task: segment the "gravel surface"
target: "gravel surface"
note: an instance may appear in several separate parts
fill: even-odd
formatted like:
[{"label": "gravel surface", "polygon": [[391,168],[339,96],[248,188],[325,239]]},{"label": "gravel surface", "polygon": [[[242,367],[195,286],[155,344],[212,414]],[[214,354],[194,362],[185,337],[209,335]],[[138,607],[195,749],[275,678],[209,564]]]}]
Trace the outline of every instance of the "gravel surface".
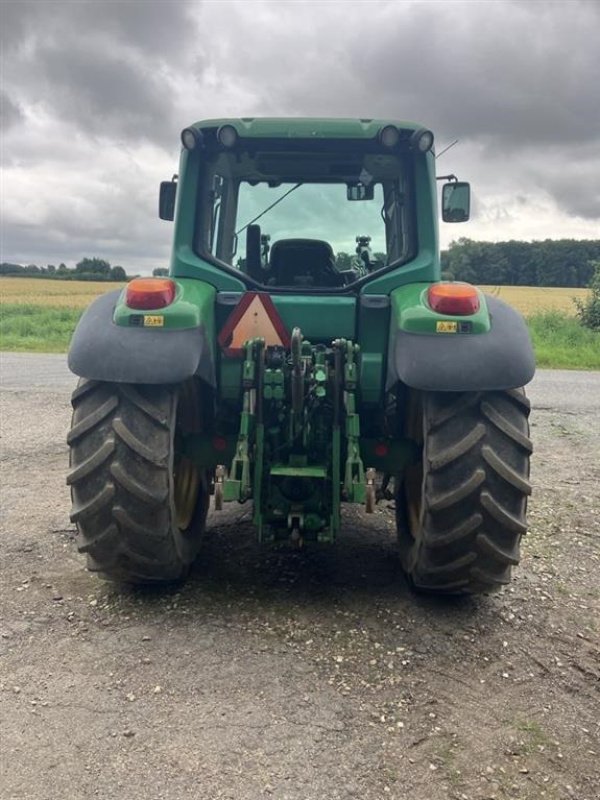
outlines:
[{"label": "gravel surface", "polygon": [[600,373],[541,371],[531,386],[534,490],[521,564],[510,587],[495,597],[440,602],[409,593],[395,557],[392,510],[382,503],[373,518],[347,510],[339,543],[331,550],[262,551],[254,544],[247,508],[238,505],[210,518],[210,533],[189,582],[169,591],[122,590],[88,573],[76,551],[74,526],[69,522],[66,434],[70,419],[69,395],[74,383],[62,356],[1,354],[2,580],[0,584],[0,693],[2,797],[17,800],[139,799],[330,800],[337,798],[436,800],[598,800],[600,777]]}]

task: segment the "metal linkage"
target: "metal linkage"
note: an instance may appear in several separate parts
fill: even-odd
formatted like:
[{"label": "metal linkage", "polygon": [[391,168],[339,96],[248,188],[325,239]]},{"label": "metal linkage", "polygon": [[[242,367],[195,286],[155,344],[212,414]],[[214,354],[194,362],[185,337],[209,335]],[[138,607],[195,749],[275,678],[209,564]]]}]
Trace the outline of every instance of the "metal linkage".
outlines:
[{"label": "metal linkage", "polygon": [[360,351],[360,347],[344,339],[339,339],[332,344],[342,352],[344,359],[343,400],[345,411],[345,426],[347,453],[344,472],[343,493],[344,499],[349,502],[362,503],[366,502],[366,479],[364,466],[360,453],[360,419],[356,409],[356,391],[358,380],[358,367],[356,359]]},{"label": "metal linkage", "polygon": [[234,456],[229,474],[223,482],[223,501],[237,500],[242,502],[252,497],[252,488],[250,458],[250,446],[256,436],[256,415],[257,407],[262,418],[262,390],[257,400],[257,376],[262,388],[262,370],[257,374],[257,364],[262,363],[262,358],[256,357],[262,354],[264,343],[264,339],[259,338],[249,340],[245,346],[245,358],[242,369],[243,402],[238,439]]},{"label": "metal linkage", "polygon": [[[358,381],[358,346],[346,339],[335,340],[330,347],[320,344],[314,345],[303,339],[300,329],[296,328],[292,332],[290,350],[266,348],[263,338],[251,339],[246,343],[242,372],[243,403],[236,446],[229,474],[221,464],[215,474],[215,500],[218,509],[225,501],[253,499],[253,520],[260,540],[287,539],[300,545],[306,536],[322,542],[333,541],[340,529],[340,500],[365,504],[368,511],[373,511],[375,500],[375,470],[365,471],[360,452],[360,426],[356,396]],[[342,467],[342,453],[346,461]]]}]

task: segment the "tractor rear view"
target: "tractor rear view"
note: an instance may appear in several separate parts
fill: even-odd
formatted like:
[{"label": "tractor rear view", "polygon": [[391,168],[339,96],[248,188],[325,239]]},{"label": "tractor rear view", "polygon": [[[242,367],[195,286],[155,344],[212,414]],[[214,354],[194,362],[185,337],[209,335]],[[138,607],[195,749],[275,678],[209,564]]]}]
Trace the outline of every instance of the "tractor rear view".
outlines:
[{"label": "tractor rear view", "polygon": [[[74,393],[69,482],[80,551],[86,553],[89,568],[130,584],[182,579],[199,551],[212,494],[216,512],[229,502],[249,503],[258,540],[274,546],[283,542],[315,547],[343,537],[341,506],[354,502],[371,513],[381,498],[395,498],[400,559],[413,587],[439,593],[489,592],[509,582],[526,526],[529,466],[528,402],[522,388],[533,377],[534,361],[525,322],[511,307],[465,283],[440,281],[435,163],[432,132],[412,123],[377,120],[279,119],[202,120],[183,131],[179,175],[160,185],[160,218],[176,221],[169,278],[133,279],[126,288],[97,298],[82,317],[72,341],[68,365],[81,379]],[[451,176],[442,188],[442,219],[460,223],[469,218],[469,186]]]}]

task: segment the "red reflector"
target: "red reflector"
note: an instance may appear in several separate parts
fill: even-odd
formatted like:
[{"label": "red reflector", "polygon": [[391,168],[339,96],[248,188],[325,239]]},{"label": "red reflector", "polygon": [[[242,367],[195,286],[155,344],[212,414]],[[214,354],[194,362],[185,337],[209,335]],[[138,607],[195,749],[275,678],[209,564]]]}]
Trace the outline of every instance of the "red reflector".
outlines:
[{"label": "red reflector", "polygon": [[127,285],[125,302],[128,307],[134,309],[141,309],[145,310],[162,308],[171,304],[175,300],[176,288],[175,284],[171,279],[159,278],[135,278]]},{"label": "red reflector", "polygon": [[388,455],[389,449],[387,444],[381,442],[375,445],[374,452],[377,457],[384,457]]},{"label": "red reflector", "polygon": [[480,306],[479,298],[477,290],[472,286],[468,284],[454,283],[438,283],[429,287],[428,292],[428,302],[431,308],[438,313],[444,314],[461,315],[471,315],[477,312]]},{"label": "red reflector", "polygon": [[227,442],[225,438],[221,437],[215,436],[212,441],[213,447],[216,451],[222,451],[226,450],[227,446]]}]

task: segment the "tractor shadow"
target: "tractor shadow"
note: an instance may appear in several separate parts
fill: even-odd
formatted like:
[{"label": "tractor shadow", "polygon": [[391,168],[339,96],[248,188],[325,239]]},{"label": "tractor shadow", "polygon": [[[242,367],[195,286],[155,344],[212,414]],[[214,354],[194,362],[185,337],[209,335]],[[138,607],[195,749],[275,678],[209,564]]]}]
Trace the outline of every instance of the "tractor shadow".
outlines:
[{"label": "tractor shadow", "polygon": [[334,545],[311,545],[300,548],[290,545],[262,546],[257,543],[249,512],[241,507],[209,516],[206,540],[185,586],[185,593],[205,605],[231,604],[258,608],[299,607],[316,610],[334,607],[343,608],[375,608],[383,605],[400,609],[464,616],[472,616],[486,599],[466,597],[434,597],[415,593],[407,582],[398,559],[393,511],[381,509],[371,516],[357,509],[344,510],[339,538]]},{"label": "tractor shadow", "polygon": [[324,653],[334,631],[337,648],[346,640],[351,652],[358,638],[385,644],[388,650],[401,644],[417,653],[428,647],[439,647],[443,660],[451,637],[482,623],[488,625],[491,636],[497,625],[497,600],[487,597],[435,597],[415,593],[406,582],[397,554],[393,512],[382,509],[369,516],[356,509],[344,510],[341,533],[335,545],[298,548],[287,546],[259,546],[247,509],[235,507],[210,516],[205,541],[186,581],[172,586],[111,587],[106,594],[127,614],[134,613],[146,626],[178,631],[191,643],[203,630],[234,631],[236,636],[257,635],[262,643],[264,635],[277,633],[286,642],[304,632],[304,639],[319,642]]}]

